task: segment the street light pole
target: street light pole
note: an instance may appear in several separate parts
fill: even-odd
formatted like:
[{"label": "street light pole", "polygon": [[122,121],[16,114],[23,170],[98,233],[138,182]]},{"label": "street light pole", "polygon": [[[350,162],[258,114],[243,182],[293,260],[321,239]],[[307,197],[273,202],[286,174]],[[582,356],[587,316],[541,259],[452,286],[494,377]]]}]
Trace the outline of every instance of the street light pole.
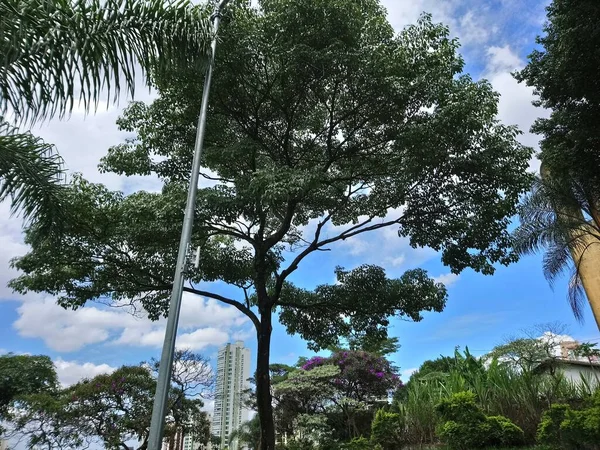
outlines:
[{"label": "street light pole", "polygon": [[171,378],[176,336],[180,311],[188,251],[192,232],[201,161],[201,157],[205,133],[209,94],[210,89],[217,42],[217,35],[222,12],[229,0],[221,0],[215,7],[215,11],[211,17],[213,37],[210,56],[205,78],[200,112],[198,120],[191,175],[183,224],[169,308],[169,312],[161,357],[148,441],[148,450],[161,450]]}]

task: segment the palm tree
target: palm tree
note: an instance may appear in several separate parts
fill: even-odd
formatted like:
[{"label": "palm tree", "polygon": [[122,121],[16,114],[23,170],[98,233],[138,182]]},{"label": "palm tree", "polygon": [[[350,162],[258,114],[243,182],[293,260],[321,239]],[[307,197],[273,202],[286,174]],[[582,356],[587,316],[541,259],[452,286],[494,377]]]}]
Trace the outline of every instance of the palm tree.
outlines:
[{"label": "palm tree", "polygon": [[581,322],[583,318],[583,306],[586,295],[600,329],[600,272],[598,268],[600,261],[600,210],[595,189],[591,188],[580,180],[570,179],[554,179],[542,165],[542,176],[535,181],[532,190],[525,198],[520,207],[520,226],[514,231],[515,249],[522,254],[535,253],[544,250],[543,265],[544,275],[551,284],[567,270],[571,269],[571,278],[569,284],[568,299],[574,315]]},{"label": "palm tree", "polygon": [[236,441],[240,444],[244,444],[252,450],[258,448],[260,439],[260,424],[258,415],[255,415],[252,419],[241,424],[239,428],[233,431],[228,438],[228,443],[231,448],[233,442]]},{"label": "palm tree", "polygon": [[8,0],[0,0],[0,201],[11,198],[13,211],[20,210],[26,218],[55,216],[61,209],[60,197],[62,176],[61,161],[53,146],[26,132],[20,132],[17,127],[55,116],[64,117],[80,102],[87,110],[94,110],[103,98],[113,102],[123,90],[134,94],[136,68],[142,72],[150,84],[151,76],[170,66],[200,63],[205,60],[210,44],[209,9],[205,6],[195,6],[186,0]]}]

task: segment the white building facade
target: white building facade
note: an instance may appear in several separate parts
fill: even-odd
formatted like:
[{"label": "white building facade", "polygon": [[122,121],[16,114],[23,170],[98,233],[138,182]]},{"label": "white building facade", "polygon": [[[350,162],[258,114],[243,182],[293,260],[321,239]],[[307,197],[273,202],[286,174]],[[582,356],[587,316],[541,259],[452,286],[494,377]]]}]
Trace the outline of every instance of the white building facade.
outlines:
[{"label": "white building facade", "polygon": [[243,341],[238,341],[233,344],[227,344],[219,350],[217,362],[217,371],[215,405],[212,421],[211,434],[221,438],[221,448],[227,448],[231,450],[238,450],[242,448],[235,440],[229,445],[229,436],[245,422],[249,420],[249,410],[243,406],[242,392],[249,388],[250,366],[250,349],[245,348]]}]

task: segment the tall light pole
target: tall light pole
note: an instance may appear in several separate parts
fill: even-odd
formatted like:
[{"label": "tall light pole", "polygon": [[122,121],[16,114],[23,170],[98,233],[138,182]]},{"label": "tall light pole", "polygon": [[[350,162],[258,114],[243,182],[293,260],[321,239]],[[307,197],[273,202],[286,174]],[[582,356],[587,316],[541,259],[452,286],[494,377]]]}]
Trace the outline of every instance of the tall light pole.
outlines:
[{"label": "tall light pole", "polygon": [[191,175],[175,272],[164,341],[161,357],[148,441],[148,450],[161,450],[162,442],[171,378],[176,336],[181,303],[188,251],[192,232],[201,160],[201,156],[205,134],[209,94],[210,89],[217,42],[217,35],[222,12],[229,0],[221,0],[215,6],[215,10],[211,18],[212,24],[213,39],[211,45],[211,52],[205,78],[200,112],[198,121]]}]

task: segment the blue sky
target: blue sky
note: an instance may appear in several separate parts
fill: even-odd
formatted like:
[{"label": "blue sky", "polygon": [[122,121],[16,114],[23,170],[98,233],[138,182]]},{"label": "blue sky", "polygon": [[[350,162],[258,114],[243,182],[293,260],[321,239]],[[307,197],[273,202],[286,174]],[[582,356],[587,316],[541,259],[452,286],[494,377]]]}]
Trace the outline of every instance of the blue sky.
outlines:
[{"label": "blue sky", "polygon": [[[335,265],[352,268],[365,262],[383,265],[391,276],[400,276],[405,269],[423,267],[449,287],[449,300],[446,310],[439,314],[427,314],[421,323],[394,322],[389,334],[399,337],[402,348],[393,358],[406,374],[427,359],[452,352],[455,346],[468,347],[476,354],[485,353],[504,338],[536,324],[558,321],[565,323],[574,337],[581,340],[599,340],[599,334],[588,307],[583,326],[575,321],[566,301],[566,280],[558,280],[553,292],[542,275],[540,256],[530,256],[509,267],[499,267],[494,277],[468,271],[454,277],[439,261],[439,255],[427,249],[412,249],[391,230],[335,245],[330,252],[310,257],[294,276],[294,281],[304,287],[333,282]],[[137,363],[159,355],[164,325],[92,304],[75,312],[61,310],[51,297],[35,294],[19,297],[5,287],[7,281],[17,275],[8,265],[10,258],[24,253],[19,219],[9,217],[7,204],[1,204],[0,212],[0,352],[47,354],[53,357],[63,383],[71,383],[83,376],[91,376],[125,364]],[[532,90],[516,83],[509,73],[523,66],[543,23],[545,1],[487,0],[385,0],[390,22],[398,29],[415,21],[422,10],[432,13],[435,20],[444,22],[461,41],[467,71],[476,79],[487,77],[501,94],[499,116],[503,122],[518,125],[525,133],[535,118],[546,113],[531,106]],[[35,132],[56,145],[71,171],[81,172],[92,181],[105,183],[112,188],[125,190],[156,189],[156,180],[140,178],[124,179],[112,174],[99,174],[96,165],[109,146],[121,142],[124,136],[114,125],[121,108],[112,106],[89,117],[76,110],[69,121],[52,121]],[[211,301],[185,296],[179,342],[213,358],[218,345],[241,338],[254,352],[255,342],[251,325],[234,310]],[[287,335],[278,324],[274,330],[272,357],[273,362],[294,363],[299,356],[310,355],[301,339]],[[525,144],[536,146],[538,138],[526,133],[521,138]],[[216,292],[227,293],[227,287],[217,285],[212,287]],[[151,97],[141,89],[139,99],[146,100]],[[532,160],[533,171],[538,165]]]}]

